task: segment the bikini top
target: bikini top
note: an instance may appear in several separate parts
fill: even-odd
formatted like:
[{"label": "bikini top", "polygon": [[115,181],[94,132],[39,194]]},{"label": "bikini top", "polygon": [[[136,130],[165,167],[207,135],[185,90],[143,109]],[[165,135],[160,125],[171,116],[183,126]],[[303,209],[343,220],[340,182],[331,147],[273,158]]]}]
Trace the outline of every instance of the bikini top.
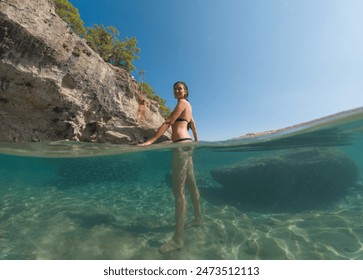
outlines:
[{"label": "bikini top", "polygon": [[189,123],[186,119],[182,118],[178,118],[174,121],[181,122],[179,121],[184,121],[188,123],[187,127],[188,129],[188,131],[191,127],[190,121]]},{"label": "bikini top", "polygon": [[186,119],[182,118],[177,118],[176,121],[187,121],[185,122],[189,123]]}]

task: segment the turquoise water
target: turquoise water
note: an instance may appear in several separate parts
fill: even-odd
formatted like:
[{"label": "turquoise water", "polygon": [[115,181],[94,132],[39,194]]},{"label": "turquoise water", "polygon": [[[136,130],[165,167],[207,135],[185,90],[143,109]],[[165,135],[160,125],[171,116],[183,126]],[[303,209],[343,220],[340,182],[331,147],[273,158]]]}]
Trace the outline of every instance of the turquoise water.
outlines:
[{"label": "turquoise water", "polygon": [[[64,142],[19,144],[0,144],[0,259],[363,259],[363,109],[359,108],[309,125],[262,137],[218,142],[206,142],[195,145],[193,156],[196,178],[200,189],[204,220],[203,226],[185,230],[185,245],[183,249],[164,255],[158,252],[158,247],[171,238],[174,230],[174,200],[171,188],[171,165],[172,149],[179,146],[172,144],[154,145],[150,148],[140,148],[133,146]],[[191,204],[188,200],[187,221],[192,218]]]}]

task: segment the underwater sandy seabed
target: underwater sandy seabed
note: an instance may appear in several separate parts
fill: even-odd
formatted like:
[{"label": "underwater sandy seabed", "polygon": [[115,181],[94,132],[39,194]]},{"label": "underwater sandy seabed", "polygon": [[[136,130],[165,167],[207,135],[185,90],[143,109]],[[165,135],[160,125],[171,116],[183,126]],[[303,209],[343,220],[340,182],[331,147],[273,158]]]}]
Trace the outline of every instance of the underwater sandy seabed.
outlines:
[{"label": "underwater sandy seabed", "polygon": [[[133,153],[108,157],[92,157],[96,148],[110,156],[117,152],[124,152],[124,147],[58,143],[46,146],[2,145],[0,151],[0,260],[45,259],[81,259],[138,260],[181,259],[185,260],[222,259],[272,260],[277,259],[321,260],[363,259],[363,140],[363,107],[339,116],[328,119],[304,130],[272,138],[268,135],[264,138],[251,141],[239,140],[232,142],[212,143],[214,148],[198,145],[193,154],[197,181],[200,188],[204,224],[199,227],[185,229],[184,248],[165,255],[158,253],[159,247],[174,235],[174,197],[167,177],[171,164],[171,148],[158,148],[155,152]],[[269,156],[277,149],[296,151],[296,147],[312,147],[346,147],[342,151],[357,164],[359,176],[356,184],[340,184],[350,188],[327,206],[292,212],[253,212],[231,203],[224,196],[221,203],[208,199],[208,193],[217,183],[211,179],[210,170],[259,156]],[[328,184],[314,186],[323,188],[314,198],[327,198],[329,189],[334,192],[335,177],[339,181],[347,173],[340,168],[328,171],[342,161],[333,156],[332,165],[323,165],[325,171],[322,182]],[[56,156],[81,152],[78,156],[91,155],[91,159],[41,159],[26,156],[42,150]],[[278,182],[273,185],[267,184],[279,196],[284,190]],[[192,219],[192,207],[187,193],[188,204],[187,221]],[[290,197],[305,201],[293,191]],[[13,151],[20,156],[5,156]],[[284,196],[266,199],[277,199],[279,203]],[[317,168],[314,173],[319,174],[324,170]],[[312,158],[309,153],[303,160]],[[304,174],[310,174],[310,169],[306,169]],[[308,181],[305,185],[312,187]]]},{"label": "underwater sandy seabed", "polygon": [[[173,259],[269,259],[316,259],[363,259],[363,211],[362,198],[363,182],[359,181],[349,192],[345,198],[324,211],[309,211],[292,214],[266,214],[243,212],[232,206],[224,205],[213,205],[203,199],[201,192],[203,210],[205,222],[203,226],[185,229],[185,245],[183,249],[162,256],[158,251],[159,246],[172,237],[174,226],[174,200],[171,188],[164,184],[157,186],[109,184],[106,188],[103,184],[90,184],[87,189],[69,189],[61,190],[55,187],[28,188],[15,184],[0,192],[0,220],[0,259]],[[191,219],[192,211],[189,200],[187,221]]]}]

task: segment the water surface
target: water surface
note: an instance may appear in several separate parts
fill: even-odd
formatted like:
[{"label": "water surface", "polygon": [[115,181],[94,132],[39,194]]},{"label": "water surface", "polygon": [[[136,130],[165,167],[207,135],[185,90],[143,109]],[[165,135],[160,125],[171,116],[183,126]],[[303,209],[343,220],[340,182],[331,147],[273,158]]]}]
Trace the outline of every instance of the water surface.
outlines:
[{"label": "water surface", "polygon": [[[172,149],[179,146],[175,144],[154,145],[149,148],[139,148],[134,146],[67,142],[10,144],[4,143],[0,145],[0,259],[363,259],[363,182],[363,109],[361,108],[303,126],[256,138],[194,144],[194,166],[201,197],[204,219],[204,226],[185,230],[185,246],[182,250],[163,255],[158,253],[159,246],[172,237],[174,225],[174,201],[171,188],[171,163]],[[216,179],[213,174],[223,171],[230,180],[228,188]],[[188,220],[192,218],[192,210],[188,202]],[[313,165],[322,158],[323,152],[325,159],[321,165]],[[354,182],[345,175],[351,171]],[[289,207],[284,207],[284,201],[292,201]],[[245,172],[242,178],[235,172]],[[302,187],[291,190],[297,184]],[[294,156],[291,162],[285,160]],[[242,199],[249,194],[248,200]],[[321,189],[315,194],[314,189]]]}]

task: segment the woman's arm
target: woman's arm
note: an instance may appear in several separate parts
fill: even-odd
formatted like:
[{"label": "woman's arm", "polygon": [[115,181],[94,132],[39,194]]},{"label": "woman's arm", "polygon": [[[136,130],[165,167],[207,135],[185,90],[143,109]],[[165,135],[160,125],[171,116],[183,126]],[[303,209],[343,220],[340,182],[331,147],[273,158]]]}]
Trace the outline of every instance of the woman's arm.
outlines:
[{"label": "woman's arm", "polygon": [[147,146],[152,144],[153,143],[167,131],[171,125],[171,123],[167,120],[160,126],[154,136],[147,141],[141,144],[138,144],[138,146]]},{"label": "woman's arm", "polygon": [[176,120],[181,114],[184,111],[185,107],[184,103],[181,101],[180,100],[172,113],[171,113],[169,117],[158,129],[154,136],[144,143],[137,145],[140,146],[147,146],[152,144],[153,143],[165,133],[169,128]]},{"label": "woman's arm", "polygon": [[192,118],[190,123],[194,139],[194,141],[198,141],[198,135],[196,127],[196,125],[193,118]]}]

